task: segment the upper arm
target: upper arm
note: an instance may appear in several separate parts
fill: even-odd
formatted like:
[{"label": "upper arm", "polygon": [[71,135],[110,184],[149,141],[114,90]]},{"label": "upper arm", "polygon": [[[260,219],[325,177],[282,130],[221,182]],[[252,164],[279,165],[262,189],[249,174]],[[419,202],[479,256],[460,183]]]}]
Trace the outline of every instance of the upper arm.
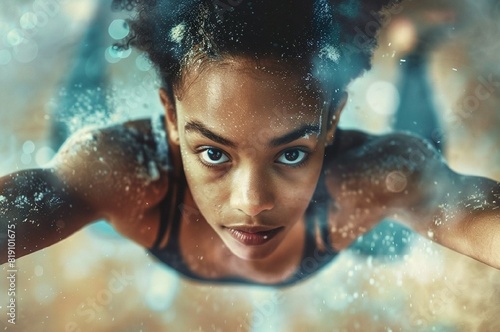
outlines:
[{"label": "upper arm", "polygon": [[476,259],[486,264],[500,268],[500,183],[486,178],[459,174],[450,169],[441,154],[426,141],[416,136],[408,135],[403,137],[405,149],[401,151],[394,151],[394,155],[399,154],[397,159],[402,164],[395,168],[404,180],[404,189],[396,195],[391,194],[385,195],[390,187],[398,184],[390,184],[391,181],[398,181],[390,178],[389,170],[385,171],[385,184],[386,190],[381,189],[381,196],[386,198],[388,209],[385,215],[404,224],[423,236],[460,253]]},{"label": "upper arm", "polygon": [[163,196],[166,189],[166,180],[165,171],[160,164],[152,135],[147,121],[136,121],[101,129],[85,129],[72,136],[63,146],[53,161],[53,167],[57,175],[66,186],[73,196],[79,198],[94,212],[96,217],[105,219],[112,222],[116,226],[128,221],[140,220],[142,215],[149,209],[155,206]]},{"label": "upper arm", "polygon": [[424,236],[449,248],[493,266],[500,268],[500,184],[492,180],[458,174],[449,169],[440,153],[424,140],[416,136],[403,133],[395,133],[376,137],[364,136],[355,132],[353,138],[344,139],[346,143],[339,144],[338,154],[327,160],[327,186],[336,204],[332,216],[332,239],[337,240],[341,247],[345,247],[384,218],[389,218],[398,221]]},{"label": "upper arm", "polygon": [[[45,168],[24,170],[0,177],[0,241],[2,245],[7,239],[7,229],[16,231],[16,256],[20,257],[53,244],[67,237],[91,222],[104,218],[112,222],[116,230],[142,244],[151,242],[151,231],[143,232],[142,237],[133,237],[141,231],[154,230],[156,225],[145,225],[143,217],[147,214],[149,223],[154,223],[157,218],[151,218],[152,210],[164,195],[167,186],[165,172],[161,169],[155,147],[149,137],[147,126],[142,121],[101,129],[85,129],[72,136],[63,146],[49,165]],[[0,260],[3,264],[7,259],[7,252],[1,252]]]},{"label": "upper arm", "polygon": [[[424,236],[451,249],[500,269],[500,184],[495,181],[480,177],[459,174],[450,169],[441,154],[425,140],[413,135],[395,133],[387,136],[375,147],[381,154],[378,159],[385,160],[374,163],[381,169],[373,171],[376,180],[378,172],[379,186],[372,186],[382,201],[387,207],[384,216],[398,221]],[[399,139],[402,144],[393,144],[395,137]]]}]

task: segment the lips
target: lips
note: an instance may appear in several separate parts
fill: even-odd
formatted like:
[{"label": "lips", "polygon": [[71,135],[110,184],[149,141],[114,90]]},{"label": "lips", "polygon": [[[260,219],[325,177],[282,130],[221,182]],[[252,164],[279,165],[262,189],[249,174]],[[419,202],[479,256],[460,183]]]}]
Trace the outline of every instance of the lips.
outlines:
[{"label": "lips", "polygon": [[283,227],[274,228],[264,227],[224,227],[232,237],[244,245],[250,246],[254,246],[261,245],[266,243],[276,236],[279,232],[283,230]]}]

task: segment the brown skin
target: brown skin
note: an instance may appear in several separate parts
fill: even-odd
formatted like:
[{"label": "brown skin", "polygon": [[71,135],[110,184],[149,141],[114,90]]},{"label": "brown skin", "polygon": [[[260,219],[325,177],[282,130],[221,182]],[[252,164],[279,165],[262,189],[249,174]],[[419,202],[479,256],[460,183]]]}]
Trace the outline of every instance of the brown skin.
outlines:
[{"label": "brown skin", "polygon": [[[255,63],[245,60],[233,60],[212,65],[195,78],[186,77],[190,88],[172,102],[163,90],[161,96],[166,112],[169,137],[176,155],[182,155],[182,165],[177,162],[179,168],[183,167],[193,201],[193,206],[200,211],[200,220],[183,224],[186,234],[193,234],[184,245],[194,251],[198,249],[197,256],[205,256],[215,247],[228,248],[220,250],[225,262],[230,261],[233,268],[244,276],[260,274],[281,273],[275,268],[289,265],[286,270],[291,273],[301,257],[304,229],[303,216],[313,194],[323,162],[325,145],[332,140],[334,125],[328,133],[327,126],[327,109],[320,97],[304,92],[300,75],[281,72],[268,73],[260,69],[254,69]],[[226,228],[249,225],[256,226],[283,227],[283,231],[266,244],[258,246],[245,246],[233,239]],[[272,142],[307,125],[316,125],[319,130],[317,134],[296,138],[289,142],[273,146]],[[299,154],[299,159],[291,163],[300,167],[292,167],[282,154],[293,149],[308,152]],[[224,153],[217,163],[210,161],[207,151],[210,147]],[[200,126],[226,141],[216,142],[203,134]],[[197,128],[185,129],[188,123],[197,123]],[[207,240],[207,235],[215,233],[214,240]]]},{"label": "brown skin", "polygon": [[[193,272],[205,278],[240,277],[259,283],[275,283],[288,279],[300,263],[305,237],[304,212],[311,199],[323,165],[327,171],[326,185],[335,202],[330,208],[329,218],[332,246],[339,251],[343,249],[385,217],[391,217],[441,244],[500,269],[500,223],[498,197],[500,191],[498,183],[487,179],[462,176],[449,170],[435,151],[419,138],[402,134],[375,137],[353,131],[343,131],[337,156],[325,151],[332,143],[341,107],[335,119],[327,119],[329,106],[317,88],[307,90],[301,74],[280,70],[266,71],[248,60],[236,58],[210,65],[195,75],[188,75],[172,101],[162,89],[160,95],[166,114],[166,122],[176,182],[184,171],[188,185],[184,198],[180,237],[181,253]],[[50,245],[68,236],[89,223],[104,217],[121,233],[144,247],[152,247],[158,231],[161,209],[177,208],[159,206],[169,187],[166,171],[161,171],[158,177],[148,176],[148,162],[155,161],[154,146],[148,121],[135,121],[118,126],[79,133],[66,143],[49,168],[16,173],[0,178],[0,194],[8,198],[2,202],[10,221],[16,224],[18,257]],[[244,246],[229,235],[226,227],[257,225],[284,228],[277,236],[262,246]],[[62,201],[58,206],[37,202],[33,216],[26,216],[28,209],[15,209],[13,203],[20,194],[30,194],[40,190],[40,186]],[[317,125],[319,131],[285,142],[276,139],[311,123]],[[485,203],[482,209],[471,207],[470,203],[478,199]],[[20,222],[28,217],[36,217],[36,223]],[[34,181],[41,183],[36,189],[28,184]],[[1,263],[8,259],[3,249]],[[284,152],[295,151],[292,158]]]}]

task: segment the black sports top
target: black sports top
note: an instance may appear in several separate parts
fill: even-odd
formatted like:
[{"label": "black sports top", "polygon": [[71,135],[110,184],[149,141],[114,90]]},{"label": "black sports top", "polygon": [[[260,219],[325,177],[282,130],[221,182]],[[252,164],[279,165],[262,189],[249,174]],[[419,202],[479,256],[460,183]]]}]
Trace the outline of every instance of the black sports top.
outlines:
[{"label": "black sports top", "polygon": [[[179,236],[184,194],[187,184],[183,174],[180,179],[175,179],[171,170],[168,174],[169,189],[161,204],[161,216],[160,225],[156,240],[153,246],[149,251],[159,260],[177,271],[189,279],[213,283],[251,284],[271,286],[289,286],[302,280],[313,274],[333,260],[338,253],[331,247],[328,229],[328,207],[331,200],[326,190],[323,172],[322,172],[312,199],[305,213],[306,232],[304,249],[300,265],[292,276],[285,281],[273,284],[261,284],[248,279],[238,277],[204,278],[192,272],[183,259],[179,245]],[[169,238],[165,247],[159,248],[171,224]],[[323,248],[318,248],[317,243],[318,236],[322,239]],[[159,136],[166,138],[166,134]]]}]

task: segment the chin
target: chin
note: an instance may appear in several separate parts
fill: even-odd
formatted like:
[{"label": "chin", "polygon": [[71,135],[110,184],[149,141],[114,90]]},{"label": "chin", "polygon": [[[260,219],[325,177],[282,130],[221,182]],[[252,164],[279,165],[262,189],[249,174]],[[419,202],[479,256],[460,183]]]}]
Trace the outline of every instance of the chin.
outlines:
[{"label": "chin", "polygon": [[227,246],[232,253],[239,258],[243,260],[252,261],[262,260],[267,258],[273,254],[276,250],[277,245],[270,247],[265,245],[261,246],[250,246],[236,245],[232,244]]}]

